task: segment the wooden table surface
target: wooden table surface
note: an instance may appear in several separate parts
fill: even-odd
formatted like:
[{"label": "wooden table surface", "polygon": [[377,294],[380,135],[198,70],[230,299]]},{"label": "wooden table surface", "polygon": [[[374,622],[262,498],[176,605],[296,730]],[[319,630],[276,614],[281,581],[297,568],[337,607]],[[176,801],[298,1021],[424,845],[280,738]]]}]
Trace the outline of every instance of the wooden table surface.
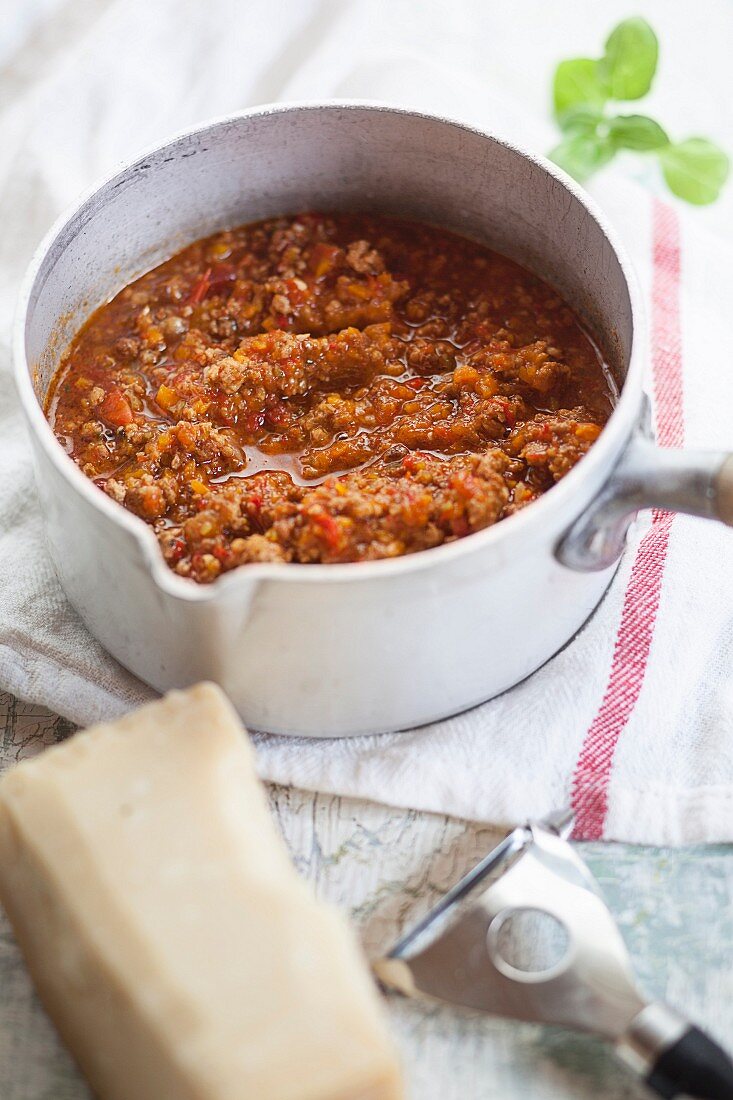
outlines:
[{"label": "wooden table surface", "polygon": [[[376,956],[494,844],[499,836],[488,827],[454,819],[277,787],[269,788],[271,805],[296,864],[320,896],[336,902],[352,914],[370,956]],[[581,850],[599,879],[627,942],[644,989],[682,1009],[727,1045],[733,1046],[733,853],[729,847],[666,850],[617,845],[583,844]],[[599,1041],[566,1032],[483,1017],[391,998],[387,1006],[406,1067],[410,1100],[572,1100],[585,1097],[612,1100],[646,1095]],[[7,923],[0,917],[0,1100],[86,1100],[89,1094],[36,999]],[[70,734],[71,724],[41,709],[0,695],[3,767]]]}]

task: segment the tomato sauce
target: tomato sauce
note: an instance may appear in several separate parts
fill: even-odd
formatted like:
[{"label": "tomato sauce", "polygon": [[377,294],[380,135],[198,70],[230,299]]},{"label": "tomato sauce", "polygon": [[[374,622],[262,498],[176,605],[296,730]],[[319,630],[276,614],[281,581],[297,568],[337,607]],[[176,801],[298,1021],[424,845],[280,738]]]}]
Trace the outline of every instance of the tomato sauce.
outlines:
[{"label": "tomato sauce", "polygon": [[485,528],[529,504],[565,475],[595,441],[612,409],[613,389],[600,357],[569,305],[538,278],[483,246],[434,227],[371,215],[304,213],[227,230],[195,243],[131,284],[94,314],[71,343],[52,388],[47,413],[57,436],[80,467],[105,493],[152,525],[170,568],[201,583],[248,562],[351,562],[398,556],[435,546]]}]

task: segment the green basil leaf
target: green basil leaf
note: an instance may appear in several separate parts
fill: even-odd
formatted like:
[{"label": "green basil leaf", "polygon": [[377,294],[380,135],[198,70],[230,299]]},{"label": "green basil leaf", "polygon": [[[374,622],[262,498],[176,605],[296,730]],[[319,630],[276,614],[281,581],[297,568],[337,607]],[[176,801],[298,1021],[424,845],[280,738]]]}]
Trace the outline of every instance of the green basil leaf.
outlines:
[{"label": "green basil leaf", "polygon": [[558,118],[570,108],[580,104],[590,104],[601,108],[605,102],[607,95],[598,72],[598,62],[591,59],[571,59],[560,62],[555,72],[553,88],[554,110]]},{"label": "green basil leaf", "polygon": [[577,134],[566,138],[548,154],[552,160],[581,183],[611,160],[615,152],[613,145],[609,139],[591,135]]},{"label": "green basil leaf", "polygon": [[669,139],[663,128],[655,121],[647,116],[639,115],[617,116],[608,120],[608,127],[610,136],[617,148],[621,148],[642,151],[660,149],[669,144]]},{"label": "green basil leaf", "polygon": [[623,21],[613,30],[605,44],[605,54],[599,63],[601,79],[607,84],[611,98],[619,100],[631,100],[641,98],[649,91],[656,70],[658,57],[658,41],[650,25],[642,17],[634,17]]},{"label": "green basil leaf", "polygon": [[603,112],[597,107],[586,104],[580,104],[563,111],[558,119],[559,125],[566,136],[581,134],[589,136],[595,133],[599,124],[603,119]]},{"label": "green basil leaf", "polygon": [[716,145],[704,138],[690,138],[685,141],[667,146],[659,154],[664,177],[671,191],[679,197],[693,204],[703,205],[715,202],[728,176],[730,165],[727,155]]}]

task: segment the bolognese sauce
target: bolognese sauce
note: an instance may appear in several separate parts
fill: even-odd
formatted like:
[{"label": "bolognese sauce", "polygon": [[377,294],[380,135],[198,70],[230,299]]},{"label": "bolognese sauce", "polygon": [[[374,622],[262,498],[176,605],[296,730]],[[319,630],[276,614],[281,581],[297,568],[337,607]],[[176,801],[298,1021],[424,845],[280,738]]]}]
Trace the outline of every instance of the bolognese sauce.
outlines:
[{"label": "bolognese sauce", "polygon": [[211,582],[225,571],[250,562],[334,563],[363,561],[414,553],[479,531],[528,505],[567,473],[596,440],[612,409],[612,387],[600,357],[569,305],[537,277],[486,247],[438,228],[371,215],[305,213],[247,225],[198,241],[128,286],[94,314],[73,340],[53,385],[47,411],[55,433],[82,471],[106,494],[153,526],[170,569],[197,582]]}]

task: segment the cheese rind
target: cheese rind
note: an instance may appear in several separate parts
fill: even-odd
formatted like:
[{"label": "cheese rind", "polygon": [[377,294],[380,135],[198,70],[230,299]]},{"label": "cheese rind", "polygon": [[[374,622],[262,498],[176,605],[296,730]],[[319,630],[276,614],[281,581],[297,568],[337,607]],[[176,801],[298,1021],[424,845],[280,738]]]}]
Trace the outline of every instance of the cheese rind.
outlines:
[{"label": "cheese rind", "polygon": [[382,1019],[377,994],[347,922],[335,910],[316,901],[295,872],[275,827],[255,771],[253,753],[235,713],[219,689],[207,684],[172,694],[110,725],[98,726],[14,768],[0,780],[0,895],[42,1000],[101,1100],[398,1100],[402,1095],[396,1059]]}]

